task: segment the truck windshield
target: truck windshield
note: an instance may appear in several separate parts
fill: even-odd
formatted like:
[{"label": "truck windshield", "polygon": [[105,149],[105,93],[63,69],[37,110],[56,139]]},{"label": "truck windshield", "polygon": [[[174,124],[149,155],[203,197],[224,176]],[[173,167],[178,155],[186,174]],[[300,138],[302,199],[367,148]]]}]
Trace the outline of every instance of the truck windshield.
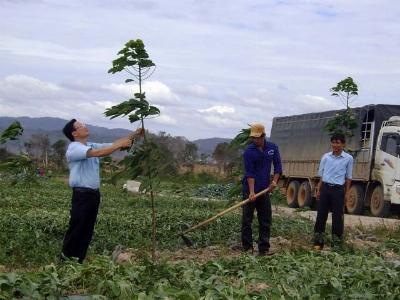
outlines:
[{"label": "truck windshield", "polygon": [[396,133],[384,133],[382,137],[382,139],[380,147],[381,150],[389,154],[394,156],[398,156],[400,153],[399,154],[400,144],[400,135]]}]

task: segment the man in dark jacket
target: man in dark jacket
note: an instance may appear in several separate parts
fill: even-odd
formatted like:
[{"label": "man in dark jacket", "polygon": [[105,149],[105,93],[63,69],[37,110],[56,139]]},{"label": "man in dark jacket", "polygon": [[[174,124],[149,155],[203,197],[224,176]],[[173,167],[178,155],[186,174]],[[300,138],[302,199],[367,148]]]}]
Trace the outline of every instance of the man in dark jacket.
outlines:
[{"label": "man in dark jacket", "polygon": [[[253,251],[252,226],[252,222],[255,208],[257,210],[257,214],[259,225],[259,234],[258,247],[259,255],[266,255],[270,247],[269,241],[270,235],[270,228],[272,219],[271,202],[267,193],[257,197],[254,195],[270,186],[270,193],[274,190],[277,185],[282,169],[281,159],[277,145],[265,140],[265,127],[261,124],[253,124],[251,127],[250,136],[253,142],[248,146],[243,155],[245,171],[245,175],[243,179],[243,195],[244,199],[251,198],[250,202],[243,206],[242,227],[242,246],[244,251]],[[271,165],[274,164],[274,175],[273,180],[270,184]]]}]

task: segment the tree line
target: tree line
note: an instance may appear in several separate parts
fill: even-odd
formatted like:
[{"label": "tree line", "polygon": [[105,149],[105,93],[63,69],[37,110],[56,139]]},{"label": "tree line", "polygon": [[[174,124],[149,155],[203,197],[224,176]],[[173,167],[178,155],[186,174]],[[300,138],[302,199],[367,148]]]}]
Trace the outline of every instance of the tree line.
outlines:
[{"label": "tree line", "polygon": [[[164,163],[163,170],[164,175],[173,175],[179,172],[180,166],[184,166],[193,167],[195,163],[206,164],[215,164],[224,172],[228,174],[232,173],[233,167],[238,158],[240,158],[240,152],[236,149],[232,148],[227,142],[217,144],[212,154],[199,153],[197,145],[184,137],[178,136],[173,136],[163,131],[156,134],[149,133],[149,138],[160,148],[161,160]],[[25,153],[35,164],[38,168],[41,167],[58,171],[65,171],[67,167],[65,159],[65,154],[68,143],[65,139],[60,139],[51,144],[48,134],[37,133],[39,134],[32,134],[29,139],[20,146],[20,152]],[[0,161],[4,161],[16,154],[9,152],[5,146],[0,148]],[[105,161],[111,162],[119,159],[114,159],[110,158]]]}]

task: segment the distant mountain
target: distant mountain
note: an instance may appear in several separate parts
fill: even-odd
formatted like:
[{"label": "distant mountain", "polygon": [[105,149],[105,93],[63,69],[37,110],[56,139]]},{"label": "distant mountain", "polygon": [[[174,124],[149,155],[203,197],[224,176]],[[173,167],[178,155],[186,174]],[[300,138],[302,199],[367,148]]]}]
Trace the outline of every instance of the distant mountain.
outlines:
[{"label": "distant mountain", "polygon": [[[23,117],[0,117],[0,132],[7,128],[13,121],[18,120],[24,129],[23,135],[16,141],[9,141],[6,145],[7,150],[13,152],[18,152],[23,147],[24,143],[30,139],[33,134],[47,134],[49,137],[51,145],[60,139],[67,140],[61,130],[68,121],[60,118],[44,117],[39,118]],[[110,129],[103,127],[87,125],[90,131],[90,141],[97,142],[109,142],[126,135],[131,131],[124,129]],[[222,138],[210,138],[208,139],[200,139],[193,141],[198,147],[198,154],[204,153],[211,156],[217,144],[231,141],[230,139]]]},{"label": "distant mountain", "polygon": [[[33,134],[47,134],[49,137],[51,145],[58,140],[61,139],[67,140],[61,130],[68,121],[60,118],[44,117],[40,118],[20,117],[0,117],[0,132],[7,128],[13,121],[18,120],[24,129],[23,135],[16,141],[11,141],[6,144],[7,150],[13,152],[18,152],[20,148],[23,148],[24,143],[30,139]],[[87,125],[90,131],[90,141],[97,142],[111,142],[116,139],[126,135],[132,131],[124,129],[110,129],[103,127]]]},{"label": "distant mountain", "polygon": [[220,143],[224,143],[225,142],[230,143],[231,139],[223,138],[209,138],[205,139],[200,139],[192,141],[192,142],[196,144],[198,148],[198,151],[199,155],[203,153],[211,156],[214,151],[216,146]]}]

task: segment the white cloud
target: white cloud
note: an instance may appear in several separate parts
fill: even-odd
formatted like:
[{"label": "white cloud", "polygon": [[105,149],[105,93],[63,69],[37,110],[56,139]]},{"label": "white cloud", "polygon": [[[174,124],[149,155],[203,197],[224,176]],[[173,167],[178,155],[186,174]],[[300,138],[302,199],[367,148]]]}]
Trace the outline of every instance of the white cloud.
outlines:
[{"label": "white cloud", "polygon": [[244,104],[255,105],[262,105],[263,103],[264,102],[260,99],[256,97],[247,97],[242,99]]},{"label": "white cloud", "polygon": [[[142,84],[142,90],[146,95],[146,99],[151,103],[159,104],[164,105],[173,105],[177,104],[181,102],[179,97],[165,84],[159,81],[149,81]],[[102,86],[104,89],[124,96],[132,98],[134,93],[139,92],[139,88],[138,84],[117,84],[113,83],[111,84]]]},{"label": "white cloud", "polygon": [[301,95],[296,98],[295,106],[296,105],[297,106],[299,113],[316,112],[320,111],[333,110],[343,108],[343,106],[340,102],[339,99],[327,99],[323,97],[319,96],[311,95]]},{"label": "white cloud", "polygon": [[242,122],[235,120],[230,118],[213,115],[209,116],[205,116],[204,118],[205,122],[216,127],[215,129],[222,128],[232,128],[234,129],[241,128],[242,124]]},{"label": "white cloud", "polygon": [[95,101],[94,103],[99,107],[105,110],[106,109],[118,104],[118,103],[110,101]]},{"label": "white cloud", "polygon": [[282,97],[277,90],[276,87],[274,91],[263,88],[256,89],[249,94],[241,95],[239,93],[232,91],[228,91],[227,95],[230,97],[231,101],[235,103],[237,106],[241,107],[241,111],[246,110],[250,110],[255,108],[259,111],[266,109],[271,110],[276,110],[282,103]]},{"label": "white cloud", "polygon": [[136,91],[136,86],[131,85],[127,84],[117,84],[113,83],[108,85],[103,86],[104,89],[119,94],[123,95],[127,97],[131,97]]},{"label": "white cloud", "polygon": [[16,75],[11,75],[7,76],[0,81],[0,95],[12,97],[14,98],[19,97],[30,97],[28,98],[41,97],[51,95],[53,95],[62,90],[59,86],[55,84],[42,81],[36,78],[24,75],[18,74]]},{"label": "white cloud", "polygon": [[172,125],[174,125],[178,123],[176,119],[166,114],[161,113],[161,115],[155,118],[154,117],[154,122],[161,124]]},{"label": "white cloud", "polygon": [[116,49],[110,48],[78,48],[66,47],[60,44],[32,39],[23,39],[10,36],[5,36],[3,35],[0,40],[0,50],[16,56],[29,57],[35,57],[48,60],[48,59],[64,61],[70,61],[84,63],[91,62],[100,63],[104,63],[104,61],[110,61],[113,59]]},{"label": "white cloud", "polygon": [[113,103],[109,101],[96,101],[96,97],[89,94],[64,88],[57,84],[45,81],[29,76],[20,74],[7,76],[0,80],[1,115],[40,117],[47,116],[65,118],[78,117],[89,121],[92,120],[101,119],[106,107],[110,107]]},{"label": "white cloud", "polygon": [[186,89],[184,89],[184,93],[197,97],[202,98],[206,97],[208,94],[208,89],[203,86],[199,84],[194,84],[186,87]]},{"label": "white cloud", "polygon": [[211,125],[214,130],[231,128],[240,128],[243,122],[241,120],[242,116],[235,113],[236,109],[232,106],[226,105],[215,105],[205,109],[197,109],[197,112],[199,112],[201,118],[205,124]]},{"label": "white cloud", "polygon": [[216,113],[221,115],[226,114],[231,114],[235,113],[235,108],[230,106],[224,105],[215,105],[217,106],[213,106],[206,109],[198,109],[198,112],[203,113]]},{"label": "white cloud", "polygon": [[[119,103],[114,101],[106,100],[98,100],[99,96],[90,92],[99,90],[95,87],[82,93],[80,86],[77,87],[78,91],[72,91],[73,85],[67,85],[71,88],[64,88],[56,84],[48,82],[32,77],[24,75],[10,75],[0,80],[0,107],[1,115],[12,116],[21,116],[40,117],[47,116],[58,117],[68,119],[75,117],[80,119],[89,124],[116,127],[129,127],[126,119],[121,118],[111,121],[104,116],[104,111],[108,108]],[[165,85],[156,82],[147,86],[151,95],[160,99],[166,100],[176,99],[175,97]],[[161,115],[151,120],[151,124],[174,125],[178,123],[172,112],[170,114],[165,106],[158,104],[154,105],[162,111]],[[127,93],[127,85],[114,85],[108,87],[110,91],[122,93]],[[17,101],[20,105],[15,105]]]}]

